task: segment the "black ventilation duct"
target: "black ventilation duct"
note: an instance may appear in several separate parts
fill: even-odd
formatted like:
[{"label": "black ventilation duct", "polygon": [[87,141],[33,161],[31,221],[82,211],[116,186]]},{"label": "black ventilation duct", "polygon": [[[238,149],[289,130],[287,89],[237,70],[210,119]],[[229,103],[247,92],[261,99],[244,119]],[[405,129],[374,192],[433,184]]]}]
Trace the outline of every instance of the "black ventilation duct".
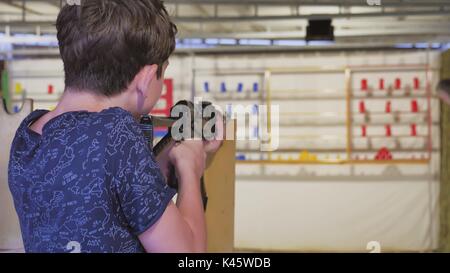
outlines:
[{"label": "black ventilation duct", "polygon": [[309,24],[307,28],[307,32],[305,40],[308,41],[334,41],[334,28],[332,25],[332,20],[330,19],[324,19],[320,20],[309,20]]}]

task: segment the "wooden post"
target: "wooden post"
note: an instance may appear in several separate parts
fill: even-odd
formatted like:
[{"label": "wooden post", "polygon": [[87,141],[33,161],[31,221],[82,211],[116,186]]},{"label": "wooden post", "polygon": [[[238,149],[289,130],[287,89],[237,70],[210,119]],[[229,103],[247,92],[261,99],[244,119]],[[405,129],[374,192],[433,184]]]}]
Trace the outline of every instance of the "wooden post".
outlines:
[{"label": "wooden post", "polygon": [[[441,102],[441,156],[440,179],[440,200],[439,204],[440,214],[440,224],[439,247],[439,251],[446,252],[450,252],[450,178],[450,110],[450,106]],[[442,54],[441,69],[441,79],[450,78],[450,49]]]}]

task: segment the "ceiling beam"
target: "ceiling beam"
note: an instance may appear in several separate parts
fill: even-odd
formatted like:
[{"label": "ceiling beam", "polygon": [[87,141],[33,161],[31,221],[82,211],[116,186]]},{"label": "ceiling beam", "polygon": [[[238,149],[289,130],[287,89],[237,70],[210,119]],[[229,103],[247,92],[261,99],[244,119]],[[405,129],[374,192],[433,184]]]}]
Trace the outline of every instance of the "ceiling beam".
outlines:
[{"label": "ceiling beam", "polygon": [[[389,12],[354,13],[319,14],[297,15],[287,15],[265,16],[227,16],[223,17],[207,16],[196,16],[190,17],[186,16],[178,17],[173,17],[173,20],[178,23],[208,23],[231,22],[240,22],[263,21],[277,21],[302,20],[336,18],[360,18],[383,17],[401,17],[424,16],[443,16],[450,17],[450,12],[447,10],[422,10],[420,11],[411,11]],[[54,25],[55,21],[40,21],[19,20],[15,21],[0,21],[0,26],[34,26],[38,25],[43,26],[50,26]]]},{"label": "ceiling beam", "polygon": [[352,13],[340,13],[318,14],[310,14],[288,15],[282,15],[246,16],[229,16],[207,17],[196,16],[190,17],[186,16],[173,18],[176,22],[184,23],[183,22],[222,22],[251,21],[266,21],[289,20],[295,20],[304,19],[308,20],[315,19],[352,18],[388,17],[422,16],[450,16],[450,12],[447,10],[413,10],[409,11],[383,12]]},{"label": "ceiling beam", "polygon": [[[246,1],[238,0],[165,0],[166,3],[177,4],[186,4],[190,5],[194,4],[217,5],[231,5],[250,6],[254,5],[275,6],[329,6],[352,7],[350,6],[359,7],[367,7],[369,6],[365,0],[244,0]],[[450,0],[381,0],[382,7],[427,7],[446,6],[450,6]],[[58,7],[62,6],[66,1],[64,0],[24,0],[27,2],[46,2]],[[12,0],[0,0],[0,2],[9,2]]]},{"label": "ceiling beam", "polygon": [[[290,5],[307,6],[339,6],[343,7],[356,6],[365,7],[369,6],[366,1],[362,0],[291,0],[248,0],[244,1],[240,0],[166,0],[167,3],[188,4],[206,4],[229,5],[254,5],[277,6],[286,6]],[[448,0],[381,0],[382,7],[419,7],[446,6],[450,6],[450,1]]]},{"label": "ceiling beam", "polygon": [[[450,23],[438,26],[421,26],[417,25],[412,27],[395,28],[365,29],[336,29],[335,34],[336,38],[343,37],[347,38],[360,37],[376,37],[380,38],[384,36],[388,37],[390,36],[405,37],[415,35],[423,35],[427,34],[434,35],[446,35],[450,36]],[[306,35],[306,31],[280,31],[258,32],[235,32],[213,33],[198,32],[190,33],[180,33],[177,37],[181,39],[196,38],[204,39],[213,38],[218,39],[222,38],[243,39],[267,39],[271,40],[276,39],[303,39]]]},{"label": "ceiling beam", "polygon": [[0,0],[0,3],[3,3],[12,7],[17,8],[21,10],[21,14],[28,13],[36,15],[44,15],[43,13],[36,11],[27,7],[26,6],[27,1],[26,0],[22,0],[20,4],[16,2],[18,2],[19,1],[7,0]]},{"label": "ceiling beam", "polygon": [[[180,54],[226,54],[259,53],[274,53],[278,52],[282,53],[297,52],[314,52],[333,51],[358,50],[396,50],[396,44],[391,42],[373,42],[371,43],[346,43],[324,46],[313,46],[309,45],[303,46],[245,46],[246,47],[238,46],[229,46],[206,48],[183,48],[177,49],[174,53],[175,55]],[[10,51],[0,51],[0,60],[2,55],[4,56],[25,57],[34,57],[51,56],[59,59],[59,50],[56,48],[36,48],[34,49],[18,49]],[[411,48],[411,50],[416,50],[418,49]]]}]

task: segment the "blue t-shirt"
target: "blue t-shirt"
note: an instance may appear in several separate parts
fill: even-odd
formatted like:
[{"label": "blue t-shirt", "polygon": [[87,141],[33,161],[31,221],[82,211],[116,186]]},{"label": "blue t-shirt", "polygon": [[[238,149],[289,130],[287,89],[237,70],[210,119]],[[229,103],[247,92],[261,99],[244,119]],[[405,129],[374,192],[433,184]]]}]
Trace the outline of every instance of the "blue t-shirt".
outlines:
[{"label": "blue t-shirt", "polygon": [[175,194],[174,190],[168,187],[151,151],[147,145],[138,124],[130,113],[120,108],[116,107],[97,113],[82,111],[64,113],[44,125],[42,136],[31,130],[28,126],[48,112],[40,109],[32,113],[21,123],[12,144],[9,167],[9,185],[19,219],[26,252],[69,252],[73,251],[90,252],[145,252],[137,236],[145,231],[158,220]]}]

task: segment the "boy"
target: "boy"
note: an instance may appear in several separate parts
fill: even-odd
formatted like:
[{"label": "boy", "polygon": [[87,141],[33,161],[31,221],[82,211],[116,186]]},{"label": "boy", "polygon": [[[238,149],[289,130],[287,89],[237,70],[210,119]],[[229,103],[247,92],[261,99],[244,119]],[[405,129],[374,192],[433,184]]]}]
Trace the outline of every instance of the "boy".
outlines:
[{"label": "boy", "polygon": [[174,165],[179,181],[179,192],[176,206],[172,201],[175,192],[166,185],[163,174],[147,144],[136,120],[143,114],[149,113],[161,95],[164,73],[168,65],[168,59],[175,47],[176,29],[160,0],[89,0],[77,5],[67,5],[60,11],[56,24],[61,56],[64,63],[65,77],[65,91],[55,110],[50,112],[39,110],[32,113],[20,125],[12,145],[9,169],[9,184],[19,218],[25,250],[32,252],[204,252],[206,248],[205,220],[200,193],[199,182],[205,167],[205,152],[207,144],[200,141],[185,141],[171,150],[165,159]]}]

